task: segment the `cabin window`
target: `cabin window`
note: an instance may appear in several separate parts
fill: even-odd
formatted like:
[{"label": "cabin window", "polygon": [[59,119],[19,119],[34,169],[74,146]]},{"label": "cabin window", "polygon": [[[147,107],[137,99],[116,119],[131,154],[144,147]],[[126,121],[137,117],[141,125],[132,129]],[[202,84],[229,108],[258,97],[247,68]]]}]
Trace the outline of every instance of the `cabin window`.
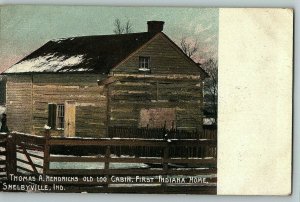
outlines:
[{"label": "cabin window", "polygon": [[50,128],[53,129],[64,129],[64,117],[65,109],[64,104],[54,104],[50,103],[49,105],[48,103],[48,126],[52,127]]},{"label": "cabin window", "polygon": [[58,104],[57,107],[57,128],[60,129],[64,129],[64,110],[65,112],[64,108],[64,104]]},{"label": "cabin window", "polygon": [[150,70],[150,57],[140,56],[139,59],[139,70],[142,71],[146,71]]}]

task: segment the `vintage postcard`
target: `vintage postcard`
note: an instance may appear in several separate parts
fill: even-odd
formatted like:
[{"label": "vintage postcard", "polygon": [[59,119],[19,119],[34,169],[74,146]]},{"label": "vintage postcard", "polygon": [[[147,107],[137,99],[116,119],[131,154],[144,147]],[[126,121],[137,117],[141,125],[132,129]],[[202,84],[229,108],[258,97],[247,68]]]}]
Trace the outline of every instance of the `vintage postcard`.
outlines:
[{"label": "vintage postcard", "polygon": [[[293,11],[289,9],[235,9],[201,8],[133,7],[65,6],[20,6],[0,6],[0,111],[1,115],[0,152],[0,190],[5,192],[124,193],[197,194],[291,194],[291,112],[293,21]],[[266,182],[260,179],[265,176],[270,186],[262,189]],[[254,181],[261,182],[261,186],[256,186]],[[285,184],[278,190],[278,183]],[[264,123],[257,121],[266,119]]]}]

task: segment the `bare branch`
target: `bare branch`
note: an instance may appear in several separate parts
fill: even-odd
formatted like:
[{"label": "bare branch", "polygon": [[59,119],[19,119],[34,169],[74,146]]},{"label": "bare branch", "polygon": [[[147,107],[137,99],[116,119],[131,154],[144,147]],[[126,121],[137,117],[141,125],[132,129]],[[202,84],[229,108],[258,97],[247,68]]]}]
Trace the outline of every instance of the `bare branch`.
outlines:
[{"label": "bare branch", "polygon": [[209,77],[210,78],[207,78],[204,84],[204,94],[208,95],[206,96],[204,101],[208,103],[209,103],[205,110],[213,116],[216,121],[217,119],[217,110],[218,90],[218,71],[217,66],[218,68],[217,60],[211,59],[210,59],[203,64],[202,63],[202,68],[208,73]]},{"label": "bare branch", "polygon": [[191,58],[193,57],[198,50],[199,48],[199,44],[197,40],[196,40],[193,42],[188,42],[185,37],[182,37],[181,42],[180,40],[180,44],[181,48],[186,55]]},{"label": "bare branch", "polygon": [[120,19],[116,18],[114,22],[114,28],[113,32],[116,34],[122,34],[131,33],[133,29],[132,27],[133,27],[130,21],[128,19],[124,26],[121,22]]},{"label": "bare branch", "polygon": [[115,27],[113,31],[114,31],[115,34],[122,34],[124,31],[124,29],[121,24],[120,19],[116,18],[118,19],[115,19],[114,23],[114,27]]},{"label": "bare branch", "polygon": [[[205,104],[203,108],[206,117],[209,118],[213,118],[214,122],[214,124],[217,124],[217,120],[218,90],[218,67],[217,60],[213,59],[209,59],[204,63],[200,66],[208,73],[209,77],[205,80],[203,88],[203,101]],[[192,59],[196,55],[199,50],[199,44],[197,40],[187,40],[187,38],[183,37],[182,37],[180,42],[180,46],[182,50],[186,55]]]},{"label": "bare branch", "polygon": [[132,33],[132,25],[130,21],[129,20],[126,22],[125,29],[125,33]]},{"label": "bare branch", "polygon": [[[203,92],[203,103],[206,103],[203,107],[203,112],[206,118],[209,118],[214,120],[213,124],[217,124],[218,94],[218,67],[217,60],[211,58],[202,64],[201,65],[202,68],[208,73],[209,77],[204,81]],[[198,53],[199,49],[199,44],[197,40],[189,40],[189,41],[184,37],[183,36],[180,42],[180,46],[182,50],[186,55],[192,59],[195,59],[194,56]]]}]

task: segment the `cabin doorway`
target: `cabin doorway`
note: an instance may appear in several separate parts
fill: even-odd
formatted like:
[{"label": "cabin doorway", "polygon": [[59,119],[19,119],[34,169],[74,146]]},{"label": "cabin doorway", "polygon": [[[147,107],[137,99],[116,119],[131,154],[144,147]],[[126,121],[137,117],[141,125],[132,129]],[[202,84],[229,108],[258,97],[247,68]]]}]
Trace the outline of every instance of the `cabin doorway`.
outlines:
[{"label": "cabin doorway", "polygon": [[66,137],[74,137],[76,132],[75,126],[76,108],[76,102],[74,101],[65,101],[65,118],[64,135]]}]

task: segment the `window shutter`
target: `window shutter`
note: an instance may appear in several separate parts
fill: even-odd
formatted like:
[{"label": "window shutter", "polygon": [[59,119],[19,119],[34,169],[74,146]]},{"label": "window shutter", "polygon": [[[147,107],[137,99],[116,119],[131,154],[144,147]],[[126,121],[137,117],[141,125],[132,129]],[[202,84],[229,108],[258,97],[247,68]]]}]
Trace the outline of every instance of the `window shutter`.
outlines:
[{"label": "window shutter", "polygon": [[56,104],[48,104],[48,126],[52,127],[51,128],[51,129],[55,129],[56,125]]}]

